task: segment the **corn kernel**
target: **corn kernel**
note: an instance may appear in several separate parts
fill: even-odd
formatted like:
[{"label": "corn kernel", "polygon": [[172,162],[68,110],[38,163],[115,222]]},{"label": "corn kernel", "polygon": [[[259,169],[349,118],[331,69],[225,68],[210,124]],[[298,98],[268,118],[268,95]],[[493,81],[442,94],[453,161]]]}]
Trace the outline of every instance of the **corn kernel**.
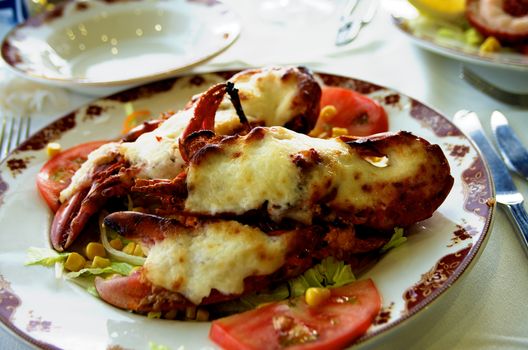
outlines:
[{"label": "corn kernel", "polygon": [[327,288],[311,287],[306,290],[305,294],[305,298],[306,302],[309,306],[317,306],[324,302],[326,300],[331,296],[331,291]]},{"label": "corn kernel", "polygon": [[319,114],[319,118],[323,121],[327,121],[332,118],[337,114],[337,109],[332,105],[327,105],[322,108]]},{"label": "corn kernel", "polygon": [[494,37],[490,36],[490,37],[486,38],[484,42],[480,45],[479,52],[482,54],[484,54],[496,52],[500,51],[501,47],[501,45],[499,41]]},{"label": "corn kernel", "polygon": [[129,242],[123,249],[122,251],[127,254],[132,255],[133,255],[136,245],[134,242]]},{"label": "corn kernel", "polygon": [[160,313],[162,312],[156,311],[150,311],[149,313],[148,311],[147,317],[150,319],[160,319],[162,314]]},{"label": "corn kernel", "polygon": [[196,318],[197,308],[194,306],[188,306],[190,307],[186,307],[185,314],[185,318],[191,320],[197,319]]},{"label": "corn kernel", "polygon": [[348,135],[349,134],[348,129],[339,127],[333,127],[332,130],[332,137],[336,137],[344,135]]},{"label": "corn kernel", "polygon": [[196,313],[196,321],[200,321],[203,322],[208,321],[209,317],[209,312],[206,310],[202,308],[199,308]]},{"label": "corn kernel", "polygon": [[97,256],[102,257],[106,257],[106,252],[104,247],[101,243],[95,242],[91,242],[86,246],[85,253],[86,257],[90,260],[92,260]]},{"label": "corn kernel", "polygon": [[123,249],[123,245],[122,241],[118,238],[114,238],[116,239],[112,239],[109,243],[111,247],[117,250],[121,250]]},{"label": "corn kernel", "polygon": [[51,142],[47,144],[46,148],[46,152],[48,157],[51,158],[61,152],[61,146],[59,143]]},{"label": "corn kernel", "polygon": [[84,267],[86,261],[84,257],[76,252],[71,252],[68,256],[64,265],[65,268],[70,271],[74,271],[76,272],[80,270]]},{"label": "corn kernel", "polygon": [[140,244],[136,244],[135,249],[134,247],[133,255],[143,257],[141,256],[145,256],[144,255],[142,248]]},{"label": "corn kernel", "polygon": [[95,268],[104,268],[110,266],[111,263],[109,259],[98,256],[95,256],[92,262],[92,267]]}]

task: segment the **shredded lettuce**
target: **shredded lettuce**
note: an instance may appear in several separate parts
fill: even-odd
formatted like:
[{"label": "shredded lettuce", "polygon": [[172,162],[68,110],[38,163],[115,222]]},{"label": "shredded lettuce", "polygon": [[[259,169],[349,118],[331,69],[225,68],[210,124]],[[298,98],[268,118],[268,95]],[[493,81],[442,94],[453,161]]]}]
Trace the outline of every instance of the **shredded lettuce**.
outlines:
[{"label": "shredded lettuce", "polygon": [[296,297],[304,294],[307,289],[311,287],[338,287],[352,282],[356,280],[350,265],[346,265],[344,262],[336,260],[334,257],[326,257],[320,264],[316,265],[308,270],[303,274],[293,279],[288,282],[291,293],[290,297]]},{"label": "shredded lettuce", "polygon": [[110,266],[103,268],[84,268],[76,272],[69,272],[65,274],[65,277],[70,278],[76,278],[82,276],[94,275],[109,274],[116,273],[124,276],[128,276],[134,268],[134,266],[130,264],[122,262],[112,262]]},{"label": "shredded lettuce", "polygon": [[96,286],[92,284],[85,288],[88,293],[96,297],[99,297],[99,295],[95,287]]},{"label": "shredded lettuce", "polygon": [[241,298],[240,302],[251,308],[264,303],[296,297],[304,294],[307,289],[311,287],[338,287],[352,282],[356,280],[354,275],[350,266],[341,261],[339,261],[332,257],[327,257],[318,264],[308,270],[303,274],[281,285],[272,291],[265,293],[254,293]]},{"label": "shredded lettuce", "polygon": [[384,253],[391,249],[395,248],[403,244],[407,241],[407,239],[404,235],[404,231],[403,228],[394,228],[394,233],[389,241],[380,249],[380,253]]},{"label": "shredded lettuce", "polygon": [[156,342],[149,341],[149,350],[170,350],[170,348],[164,345],[158,344],[154,343]]},{"label": "shredded lettuce", "polygon": [[55,263],[62,263],[66,260],[70,253],[59,253],[51,249],[47,248],[30,247],[27,251],[27,259],[24,265],[40,265],[49,267],[55,265]]}]

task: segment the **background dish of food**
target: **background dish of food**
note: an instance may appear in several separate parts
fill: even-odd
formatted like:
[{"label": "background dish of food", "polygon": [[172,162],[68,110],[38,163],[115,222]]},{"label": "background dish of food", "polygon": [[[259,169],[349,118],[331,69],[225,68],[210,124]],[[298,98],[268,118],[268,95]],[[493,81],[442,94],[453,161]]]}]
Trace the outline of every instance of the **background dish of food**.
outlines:
[{"label": "background dish of food", "polygon": [[448,22],[421,15],[409,2],[403,1],[386,2],[392,13],[393,23],[415,43],[425,49],[463,62],[491,67],[520,71],[528,71],[528,55],[517,52],[510,48],[502,48],[497,51],[486,51],[481,49],[484,40],[476,31],[472,28],[468,28],[468,24],[464,22]]}]

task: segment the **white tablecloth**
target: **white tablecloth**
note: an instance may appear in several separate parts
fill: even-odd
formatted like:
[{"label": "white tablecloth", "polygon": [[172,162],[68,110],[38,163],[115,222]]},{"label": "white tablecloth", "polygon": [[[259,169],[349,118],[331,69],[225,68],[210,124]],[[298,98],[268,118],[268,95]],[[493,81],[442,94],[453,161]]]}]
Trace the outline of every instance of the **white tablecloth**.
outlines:
[{"label": "white tablecloth", "polygon": [[[507,116],[524,143],[528,146],[528,110],[502,104],[475,90],[459,78],[460,63],[420,49],[392,25],[387,9],[398,0],[387,0],[377,14],[374,21],[362,31],[359,38],[348,48],[337,53],[333,47],[334,34],[337,24],[336,18],[316,22],[304,23],[293,19],[286,23],[271,23],[259,17],[256,11],[259,1],[228,0],[242,17],[244,28],[238,41],[228,50],[204,66],[198,67],[194,71],[205,71],[271,64],[305,64],[315,70],[355,77],[398,90],[427,104],[449,117],[460,109],[468,109],[476,112],[490,135],[489,117],[492,110],[499,109]],[[487,245],[473,268],[443,296],[423,312],[393,330],[385,339],[381,348],[396,349],[528,349],[528,260],[505,214],[499,210]],[[43,111],[34,113],[33,127],[37,128],[93,98],[69,92],[69,101],[66,106],[47,106]],[[0,334],[0,349],[26,349],[27,345],[2,330]],[[507,80],[515,80],[520,87],[525,81],[528,90],[528,73],[498,72]],[[515,182],[524,195],[528,197],[528,187],[525,180],[515,176]]]}]

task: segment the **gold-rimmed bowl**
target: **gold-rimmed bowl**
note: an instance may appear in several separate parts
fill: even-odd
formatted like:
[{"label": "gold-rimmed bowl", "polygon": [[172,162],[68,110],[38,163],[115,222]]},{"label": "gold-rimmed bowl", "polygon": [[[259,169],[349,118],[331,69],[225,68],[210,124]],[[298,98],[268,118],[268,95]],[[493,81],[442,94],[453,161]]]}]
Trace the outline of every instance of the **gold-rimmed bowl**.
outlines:
[{"label": "gold-rimmed bowl", "polygon": [[2,58],[13,70],[31,79],[72,89],[84,93],[97,95],[156,80],[173,76],[210,59],[229,47],[237,39],[241,28],[237,15],[221,2],[214,0],[71,0],[60,4],[51,10],[32,17],[9,32],[2,42]]}]

